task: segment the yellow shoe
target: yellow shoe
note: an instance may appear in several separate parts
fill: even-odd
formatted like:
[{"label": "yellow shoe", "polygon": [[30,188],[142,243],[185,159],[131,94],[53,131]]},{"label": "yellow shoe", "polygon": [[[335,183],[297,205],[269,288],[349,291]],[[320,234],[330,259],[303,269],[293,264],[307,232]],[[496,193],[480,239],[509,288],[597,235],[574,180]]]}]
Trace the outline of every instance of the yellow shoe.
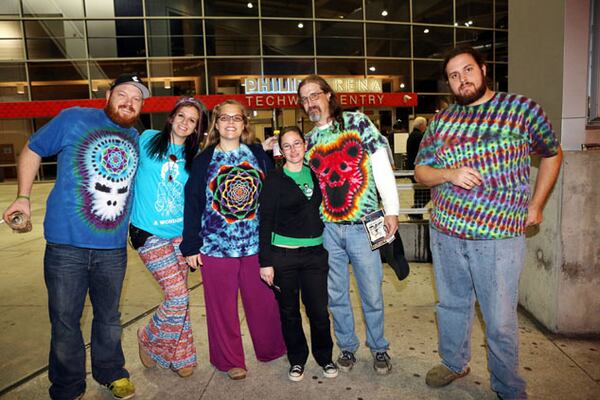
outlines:
[{"label": "yellow shoe", "polygon": [[129,378],[122,378],[117,380],[116,380],[109,384],[105,385],[105,386],[111,393],[114,399],[123,400],[130,399],[135,396],[135,388],[133,384]]},{"label": "yellow shoe", "polygon": [[179,377],[185,378],[191,376],[194,372],[194,367],[185,367],[174,371],[179,375]]},{"label": "yellow shoe", "polygon": [[241,380],[246,378],[246,370],[242,368],[231,368],[227,373],[230,379],[235,380]]}]

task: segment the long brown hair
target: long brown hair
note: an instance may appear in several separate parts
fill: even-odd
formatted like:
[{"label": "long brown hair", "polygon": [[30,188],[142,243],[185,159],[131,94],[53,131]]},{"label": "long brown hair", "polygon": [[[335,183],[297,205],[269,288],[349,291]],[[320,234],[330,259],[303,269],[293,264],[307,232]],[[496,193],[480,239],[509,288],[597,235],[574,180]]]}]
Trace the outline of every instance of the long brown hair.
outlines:
[{"label": "long brown hair", "polygon": [[206,148],[212,145],[216,145],[220,143],[220,135],[216,125],[218,119],[222,113],[222,108],[227,105],[235,105],[239,108],[244,120],[244,126],[241,137],[241,142],[247,145],[254,143],[255,135],[249,124],[249,120],[246,114],[246,109],[242,104],[235,100],[229,99],[215,106],[212,113],[210,125],[207,137],[205,139],[202,147]]},{"label": "long brown hair", "polygon": [[[306,84],[310,83],[314,83],[318,85],[321,90],[326,94],[328,93],[330,94],[329,103],[328,101],[330,115],[326,117],[332,117],[334,121],[334,128],[336,124],[338,128],[343,131],[345,128],[342,113],[343,111],[337,100],[336,94],[327,81],[320,76],[315,74],[311,74],[304,78],[298,86],[297,93],[299,98],[301,97],[300,92],[301,88]],[[301,108],[304,110],[304,106],[299,102]]]}]

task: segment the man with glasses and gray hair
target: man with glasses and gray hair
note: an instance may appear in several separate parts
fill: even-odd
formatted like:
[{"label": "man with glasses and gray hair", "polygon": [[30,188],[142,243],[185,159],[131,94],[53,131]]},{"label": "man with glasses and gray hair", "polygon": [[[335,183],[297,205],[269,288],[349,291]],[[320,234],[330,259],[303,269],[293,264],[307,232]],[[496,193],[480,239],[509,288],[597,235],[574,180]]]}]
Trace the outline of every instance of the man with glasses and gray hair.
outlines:
[{"label": "man with glasses and gray hair", "polygon": [[300,104],[315,126],[308,134],[306,159],[317,176],[323,196],[321,211],[325,225],[323,245],[329,254],[328,294],[329,298],[329,307],[334,319],[334,331],[341,354],[337,360],[339,368],[345,372],[350,371],[356,362],[355,354],[359,346],[359,341],[355,332],[354,319],[350,297],[350,279],[348,263],[351,262],[358,287],[366,326],[366,342],[374,358],[373,367],[378,374],[387,375],[393,367],[388,353],[389,344],[384,335],[384,307],[382,289],[383,271],[379,251],[371,249],[370,240],[361,222],[361,218],[379,209],[378,193],[381,197],[385,214],[384,220],[388,238],[394,235],[398,228],[399,203],[395,180],[386,150],[386,141],[367,116],[359,112],[343,112],[330,85],[319,75],[310,75],[301,82],[298,88]]}]

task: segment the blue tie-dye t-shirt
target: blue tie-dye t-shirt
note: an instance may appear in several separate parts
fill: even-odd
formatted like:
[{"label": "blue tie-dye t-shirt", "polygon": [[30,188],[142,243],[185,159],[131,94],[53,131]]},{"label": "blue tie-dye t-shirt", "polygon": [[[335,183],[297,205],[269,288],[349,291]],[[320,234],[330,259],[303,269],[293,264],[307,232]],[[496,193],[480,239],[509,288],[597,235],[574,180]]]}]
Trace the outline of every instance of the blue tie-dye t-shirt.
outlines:
[{"label": "blue tie-dye t-shirt", "polygon": [[216,257],[240,257],[258,254],[259,247],[258,228],[259,224],[258,207],[258,200],[264,176],[264,172],[259,168],[257,160],[249,148],[243,144],[237,149],[226,153],[216,148],[207,171],[206,206],[202,216],[202,233],[203,242],[201,253]]},{"label": "blue tie-dye t-shirt", "polygon": [[44,222],[44,234],[48,242],[87,248],[107,249],[122,248],[126,246],[127,231],[133,179],[138,165],[138,132],[133,128],[123,128],[115,123],[100,109],[72,107],[63,111],[35,133],[29,141],[29,148],[42,157],[58,155],[57,174],[56,182],[47,200],[47,210]]}]

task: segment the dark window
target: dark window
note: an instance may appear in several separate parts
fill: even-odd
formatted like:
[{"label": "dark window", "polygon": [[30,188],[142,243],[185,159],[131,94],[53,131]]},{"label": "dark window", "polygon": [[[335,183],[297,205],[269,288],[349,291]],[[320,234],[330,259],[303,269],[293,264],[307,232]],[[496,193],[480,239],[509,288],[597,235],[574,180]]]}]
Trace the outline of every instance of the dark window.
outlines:
[{"label": "dark window", "polygon": [[442,68],[442,62],[438,61],[414,61],[414,65],[413,69],[414,73],[414,92],[441,93],[449,92],[449,89],[446,84],[442,79],[441,66]]},{"label": "dark window", "polygon": [[411,91],[411,76],[410,72],[411,65],[411,61],[381,60],[375,60],[369,59],[367,62],[367,75],[373,75],[383,80],[384,91],[389,92]]},{"label": "dark window", "polygon": [[203,45],[202,24],[202,20],[182,19],[169,19],[167,20],[148,20],[147,25],[149,53],[150,56],[192,56],[203,55]]},{"label": "dark window", "polygon": [[367,56],[390,57],[410,57],[410,26],[406,25],[378,24],[370,23],[367,26]]},{"label": "dark window", "polygon": [[278,59],[266,58],[263,60],[264,72],[265,75],[306,75],[314,73],[315,71],[313,58],[289,59]]},{"label": "dark window", "polygon": [[32,100],[85,99],[89,99],[89,87],[87,73],[87,62],[38,62],[36,63],[29,63],[29,77],[31,81],[31,92]]},{"label": "dark window", "polygon": [[367,20],[398,21],[406,22],[410,21],[410,11],[409,0],[375,0],[373,1],[366,1],[366,8]]},{"label": "dark window", "polygon": [[145,0],[146,8],[146,15],[151,16],[170,16],[174,14],[176,15],[185,16],[198,17],[202,16],[201,1],[195,0]]},{"label": "dark window", "polygon": [[242,20],[231,19],[227,20],[205,20],[206,37],[207,55],[260,55],[259,45],[258,24],[258,20]]},{"label": "dark window", "polygon": [[492,1],[486,0],[456,0],[456,23],[460,26],[487,27],[493,28],[494,22],[494,6]]},{"label": "dark window", "polygon": [[258,16],[258,0],[240,1],[235,1],[209,0],[204,0],[205,16]]},{"label": "dark window", "polygon": [[204,60],[195,59],[193,60],[151,60],[149,66],[152,79],[151,83],[153,96],[173,96],[205,94],[205,79]]},{"label": "dark window", "polygon": [[495,31],[495,44],[494,48],[495,54],[495,61],[499,61],[508,62],[508,33],[501,31]]},{"label": "dark window", "polygon": [[[504,92],[508,91],[508,64],[499,63],[494,65],[494,77],[495,85],[494,90],[498,91],[502,91]],[[491,67],[488,67],[488,71],[489,69]]]},{"label": "dark window", "polygon": [[318,22],[316,25],[316,32],[317,38],[316,42],[317,48],[317,55],[363,56],[363,25],[360,23],[336,22]]},{"label": "dark window", "polygon": [[105,98],[105,93],[112,81],[121,74],[128,73],[134,73],[145,79],[147,77],[146,66],[146,62],[143,60],[115,60],[111,61],[96,61],[90,62],[90,77],[92,80],[92,98]]},{"label": "dark window", "polygon": [[364,61],[361,59],[317,59],[317,73],[323,75],[354,75],[365,76],[365,70]]},{"label": "dark window", "polygon": [[142,57],[146,55],[145,48],[143,20],[108,20],[96,21],[92,20],[87,22],[88,30],[88,42],[90,57],[93,58],[116,57]]},{"label": "dark window", "polygon": [[315,13],[317,18],[355,19],[363,19],[362,0],[345,0],[341,1],[321,0],[315,0]]},{"label": "dark window", "polygon": [[31,21],[25,21],[25,25],[26,45],[29,59],[51,59],[82,58],[86,58],[83,25],[83,21],[61,20],[35,20]]},{"label": "dark window", "polygon": [[22,63],[14,63],[0,63],[0,82],[3,82],[7,86],[0,88],[0,101],[6,102],[21,101],[28,101],[28,95],[29,89],[26,80],[25,65]]},{"label": "dark window", "polygon": [[495,0],[496,10],[495,29],[508,29],[509,25],[508,24],[508,0]]},{"label": "dark window", "polygon": [[413,0],[412,2],[413,22],[424,23],[431,23],[453,25],[453,2],[448,0]]},{"label": "dark window", "polygon": [[268,55],[311,55],[314,53],[313,46],[313,27],[312,22],[308,21],[282,20],[262,20],[263,49],[263,54]]},{"label": "dark window", "polygon": [[209,91],[210,94],[240,94],[244,92],[241,85],[244,76],[261,74],[260,61],[257,57],[257,59],[208,59]]},{"label": "dark window", "polygon": [[451,101],[451,97],[446,95],[442,96],[438,95],[418,95],[418,103],[415,109],[416,114],[433,114],[438,112],[443,109],[447,108]]},{"label": "dark window", "polygon": [[261,0],[261,9],[263,17],[291,17],[312,18],[312,0],[286,0],[282,1],[274,0]]},{"label": "dark window", "polygon": [[445,53],[446,52],[454,47],[453,42],[453,28],[449,28],[429,26],[419,26],[415,25],[413,28],[413,54],[415,58],[443,58]]}]

